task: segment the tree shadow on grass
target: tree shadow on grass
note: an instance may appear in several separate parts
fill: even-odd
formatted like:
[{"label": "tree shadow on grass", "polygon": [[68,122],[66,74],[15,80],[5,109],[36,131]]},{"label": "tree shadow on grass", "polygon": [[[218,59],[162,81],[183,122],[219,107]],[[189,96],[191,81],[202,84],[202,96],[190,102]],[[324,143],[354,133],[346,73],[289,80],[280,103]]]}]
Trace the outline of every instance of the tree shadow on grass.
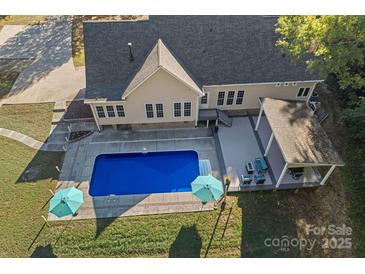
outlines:
[{"label": "tree shadow on grass", "polygon": [[197,230],[196,225],[193,225],[189,227],[182,226],[175,240],[170,247],[169,254],[169,258],[199,258],[202,245],[202,240]]},{"label": "tree shadow on grass", "polygon": [[54,258],[58,257],[54,254],[53,248],[51,244],[49,244],[45,246],[37,246],[33,252],[30,257],[33,258]]},{"label": "tree shadow on grass", "polygon": [[71,57],[71,24],[69,23],[70,17],[56,17],[51,17],[46,22],[36,25],[29,26],[22,31],[18,33],[13,37],[9,38],[0,48],[0,55],[2,58],[13,59],[33,59],[33,62],[23,71],[21,75],[15,83],[12,89],[12,95],[20,93],[49,74],[53,71],[69,61]]}]

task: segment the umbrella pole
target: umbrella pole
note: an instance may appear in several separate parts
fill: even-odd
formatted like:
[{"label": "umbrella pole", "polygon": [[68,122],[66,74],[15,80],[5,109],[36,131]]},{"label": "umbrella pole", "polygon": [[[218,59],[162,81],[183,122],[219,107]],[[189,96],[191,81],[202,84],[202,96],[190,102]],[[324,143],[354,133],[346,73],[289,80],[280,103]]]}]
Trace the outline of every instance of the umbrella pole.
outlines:
[{"label": "umbrella pole", "polygon": [[42,214],[41,217],[43,220],[44,220],[46,225],[49,226],[48,221]]}]

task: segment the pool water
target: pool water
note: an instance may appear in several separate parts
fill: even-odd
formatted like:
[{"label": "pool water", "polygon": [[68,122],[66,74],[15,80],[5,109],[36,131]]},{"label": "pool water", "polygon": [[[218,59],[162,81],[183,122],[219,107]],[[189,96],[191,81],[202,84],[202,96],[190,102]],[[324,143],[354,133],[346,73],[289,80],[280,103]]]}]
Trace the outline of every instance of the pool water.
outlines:
[{"label": "pool water", "polygon": [[199,174],[199,164],[197,151],[170,151],[168,152],[132,153],[114,154],[104,154],[97,156],[94,165],[93,173],[90,183],[89,194],[93,196],[122,195],[159,193],[174,192],[191,192],[191,183]]}]

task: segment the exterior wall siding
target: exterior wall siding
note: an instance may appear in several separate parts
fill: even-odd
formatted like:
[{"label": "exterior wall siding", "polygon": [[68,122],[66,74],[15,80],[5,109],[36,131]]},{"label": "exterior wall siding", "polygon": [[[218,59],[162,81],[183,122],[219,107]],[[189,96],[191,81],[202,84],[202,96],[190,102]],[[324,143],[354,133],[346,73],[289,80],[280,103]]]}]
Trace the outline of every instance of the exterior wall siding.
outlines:
[{"label": "exterior wall siding", "polygon": [[[90,104],[95,115],[97,113],[96,106],[103,106],[106,115],[105,119],[96,117],[98,125],[138,124],[143,125],[143,124],[184,123],[188,125],[195,124],[198,110],[198,105],[199,95],[194,91],[172,76],[162,70],[160,70],[148,79],[128,96],[125,101],[115,102],[104,102],[92,103]],[[182,102],[182,117],[174,117],[174,104],[179,102]],[[145,108],[145,104],[153,104],[154,112],[154,118],[147,118]],[[156,118],[156,104],[163,104],[164,118]],[[184,102],[191,102],[191,115],[187,117],[184,117]],[[116,108],[116,105],[123,105],[125,114],[125,117],[117,117]],[[116,114],[116,117],[108,117],[106,106],[113,106]]]},{"label": "exterior wall siding", "polygon": [[[306,101],[310,95],[317,82],[298,82],[295,86],[291,83],[285,87],[284,83],[277,87],[274,83],[264,84],[251,84],[240,85],[204,86],[204,92],[208,92],[208,104],[204,107],[211,108],[216,108],[224,110],[251,110],[260,108],[259,97],[267,97],[290,100],[299,100]],[[226,105],[228,91],[235,91],[235,95],[233,105]],[[237,91],[241,91],[239,90],[244,90],[244,94],[243,103],[240,105],[236,105]],[[312,88],[306,97],[297,97],[297,94],[300,88]],[[217,106],[218,93],[221,91],[225,91],[224,105]]]},{"label": "exterior wall siding", "polygon": [[[229,115],[244,115],[256,113],[260,107],[259,97],[267,97],[290,100],[299,100],[306,101],[310,96],[318,81],[296,82],[295,86],[291,81],[287,86],[282,83],[279,87],[274,83],[212,86],[205,86],[203,92],[208,92],[208,100],[207,104],[201,105],[199,95],[194,91],[172,76],[163,70],[159,70],[128,96],[125,101],[115,102],[96,102],[90,104],[96,120],[99,125],[133,125],[134,128],[148,128],[151,123],[153,127],[164,127],[163,124],[170,127],[176,124],[176,126],[187,126],[196,125],[196,121],[199,108],[216,108],[228,111]],[[178,102],[182,103],[182,117],[174,117],[174,112],[173,105]],[[154,118],[146,118],[145,104],[153,104],[154,110]],[[184,102],[191,102],[191,116],[185,118],[183,115],[184,110],[183,105]],[[156,104],[163,104],[164,112],[164,118],[156,118]],[[106,117],[101,119],[97,117],[96,106],[103,106]],[[310,91],[306,97],[296,97],[300,88],[310,88]],[[228,91],[236,91],[232,105],[226,105],[227,101]],[[117,117],[116,105],[123,105],[125,113],[125,117]],[[218,93],[225,90],[225,97],[223,105],[217,105]],[[114,106],[116,117],[108,117],[106,106]],[[236,104],[237,95],[240,90],[244,91],[243,103],[239,105]]]}]

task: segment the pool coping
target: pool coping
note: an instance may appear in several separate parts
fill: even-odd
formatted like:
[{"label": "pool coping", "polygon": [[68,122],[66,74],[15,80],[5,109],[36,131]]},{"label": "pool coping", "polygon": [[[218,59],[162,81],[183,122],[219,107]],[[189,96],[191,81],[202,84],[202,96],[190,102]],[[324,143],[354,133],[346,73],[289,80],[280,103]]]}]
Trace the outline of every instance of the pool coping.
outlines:
[{"label": "pool coping", "polygon": [[180,213],[196,212],[203,211],[214,210],[215,202],[209,202],[204,204],[190,192],[157,193],[149,194],[121,195],[101,196],[93,197],[88,194],[89,186],[89,181],[80,182],[68,181],[60,181],[57,186],[57,191],[64,188],[75,187],[84,192],[84,203],[80,208],[76,216],[68,216],[60,218],[50,213],[48,215],[48,221],[80,220],[85,219],[108,218],[117,218],[129,216],[136,216],[157,214]]}]

